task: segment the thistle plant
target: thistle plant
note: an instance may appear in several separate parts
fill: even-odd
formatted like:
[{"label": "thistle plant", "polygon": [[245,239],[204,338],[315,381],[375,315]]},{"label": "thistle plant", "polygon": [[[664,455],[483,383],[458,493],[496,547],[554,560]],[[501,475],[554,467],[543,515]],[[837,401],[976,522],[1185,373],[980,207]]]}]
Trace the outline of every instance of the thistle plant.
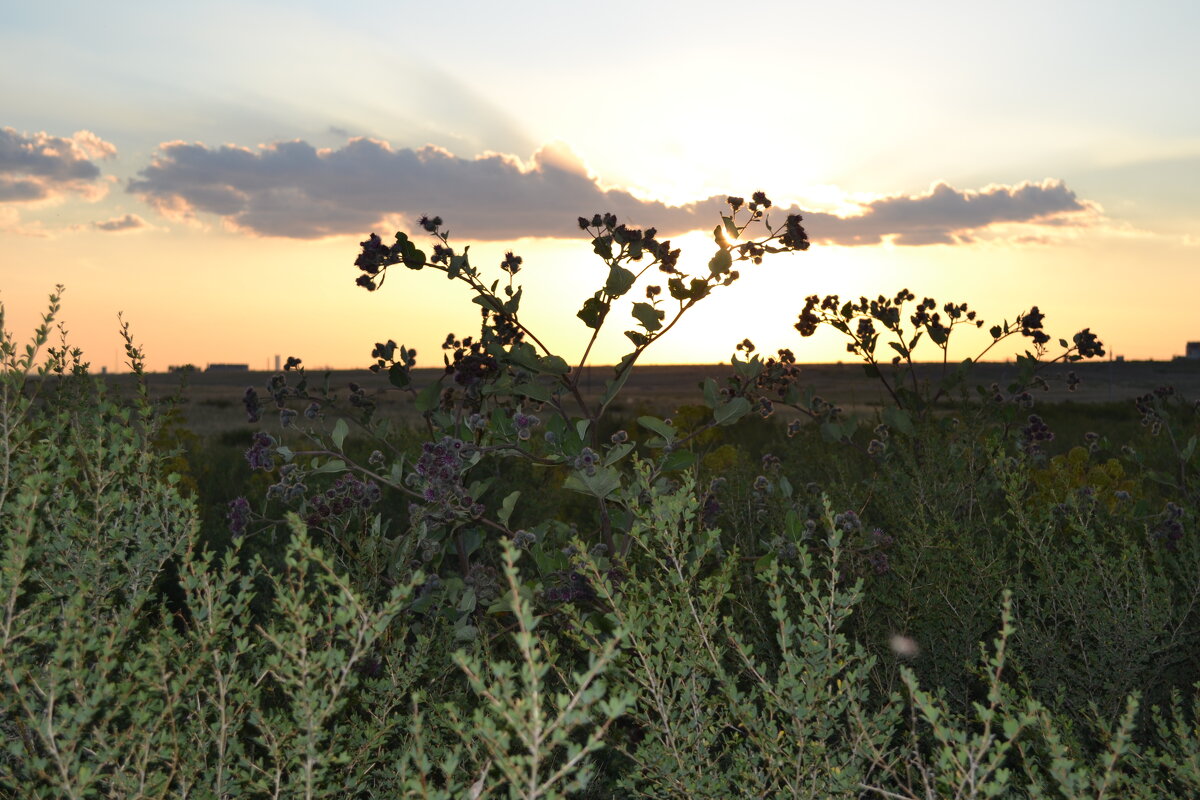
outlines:
[{"label": "thistle plant", "polygon": [[[952,363],[950,356],[951,335],[956,327],[983,328],[987,323],[966,303],[939,303],[929,296],[910,306],[917,297],[906,288],[892,296],[843,300],[837,295],[809,296],[794,327],[804,337],[812,336],[822,326],[830,327],[847,337],[846,352],[861,358],[866,375],[878,379],[889,401],[882,410],[882,424],[911,435],[913,425],[931,419],[938,404],[974,388],[983,399],[982,408],[1006,403],[1024,408],[1032,405],[1031,387],[1048,385],[1039,373],[1054,363],[1069,363],[1105,355],[1103,344],[1088,327],[1073,335],[1071,342],[1059,338],[1060,352],[1052,356],[1047,346],[1053,340],[1044,329],[1044,315],[1036,306],[988,329],[992,340],[971,357]],[[731,390],[749,396],[758,406],[767,409],[777,402],[821,424],[823,434],[832,440],[850,440],[858,421],[844,417],[840,408],[801,388],[793,353],[785,348],[772,358],[751,355],[755,346],[748,340],[737,348],[746,351],[747,361],[734,360],[735,376],[729,381]],[[970,385],[971,366],[986,357],[998,345],[1016,335],[1028,340],[1028,347],[1017,358],[1018,375],[1003,394],[999,386],[988,388]],[[914,355],[923,341],[932,342],[938,352],[936,364],[919,364]],[[879,353],[884,342],[894,351],[890,358]],[[876,454],[883,451],[883,441],[876,437]]]},{"label": "thistle plant", "polygon": [[[571,533],[562,521],[542,520],[520,528],[521,491],[498,495],[483,466],[511,458],[550,471],[562,488],[589,498],[594,510],[586,545],[599,544],[612,556],[628,552],[630,509],[622,488],[629,478],[624,460],[638,447],[653,457],[655,475],[679,472],[696,463],[688,444],[706,429],[733,424],[751,410],[745,397],[721,397],[707,390],[708,422],[684,433],[665,420],[647,415],[639,419],[640,443],[623,431],[611,436],[602,433],[605,417],[639,359],[695,305],[739,279],[739,263],[760,264],[766,255],[807,250],[809,243],[798,213],[772,225],[769,198],[757,191],[749,202],[733,196],[713,233],[715,252],[704,275],[686,275],[679,269],[680,252],[653,229],[633,228],[607,213],[578,218],[579,227],[604,265],[604,284],[584,300],[576,316],[590,332],[582,354],[572,361],[555,350],[551,341],[530,328],[520,313],[523,290],[516,280],[524,259],[509,251],[499,263],[500,278],[489,281],[467,248],[456,249],[440,217],[422,217],[418,226],[434,240],[428,253],[401,231],[390,245],[372,233],[356,260],[359,285],[372,292],[382,287],[393,270],[432,270],[464,285],[483,316],[479,336],[448,335],[443,345],[444,375],[422,388],[413,384],[416,351],[392,341],[374,345],[372,370],[387,375],[392,388],[407,394],[423,418],[427,439],[418,457],[409,458],[371,418],[376,401],[355,385],[349,394],[363,434],[377,444],[367,464],[350,456],[346,443],[351,426],[341,417],[330,428],[321,418],[332,409],[327,396],[313,395],[299,359],[289,358],[288,368],[266,387],[288,423],[279,442],[261,433],[247,456],[255,467],[271,470],[277,458],[293,471],[287,482],[309,483],[308,476],[352,470],[369,482],[409,498],[407,538],[426,569],[443,574],[449,603],[462,611],[460,630],[467,631],[476,606],[464,590],[479,568],[494,569],[496,538],[532,542],[542,578],[567,567],[560,550]],[[640,281],[645,299],[631,303],[632,327],[624,332],[631,345],[597,399],[586,398],[581,383],[598,337],[613,321],[614,303],[633,294]],[[406,567],[397,561],[402,546],[377,571],[399,575]],[[250,418],[262,414],[256,391],[245,399]],[[301,514],[311,514],[311,503],[292,493]],[[290,497],[283,481],[276,496]],[[367,527],[381,529],[379,517]]]}]

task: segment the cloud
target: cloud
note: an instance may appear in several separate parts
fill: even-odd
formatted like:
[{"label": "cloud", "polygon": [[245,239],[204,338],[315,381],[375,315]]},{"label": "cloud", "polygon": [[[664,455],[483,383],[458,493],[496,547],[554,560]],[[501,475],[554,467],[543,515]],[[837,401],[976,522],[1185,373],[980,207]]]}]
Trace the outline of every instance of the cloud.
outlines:
[{"label": "cloud", "polygon": [[[578,156],[561,142],[544,146],[527,162],[508,154],[488,153],[467,160],[438,147],[396,148],[378,139],[354,138],[339,149],[319,149],[303,141],[276,142],[252,149],[233,145],[211,147],[198,143],[172,142],[162,144],[153,161],[128,183],[128,191],[139,196],[170,219],[196,220],[201,213],[215,215],[234,228],[255,235],[307,239],[346,234],[359,235],[384,228],[398,216],[441,215],[451,230],[473,240],[509,240],[522,237],[565,237],[578,235],[577,216],[609,211],[634,225],[655,227],[665,236],[711,228],[725,197],[719,195],[674,207],[601,185]],[[805,213],[806,227],[814,241],[846,245],[876,244],[888,238],[899,245],[965,243],[987,228],[1000,223],[1021,223],[1042,227],[1076,223],[1096,209],[1056,180],[962,191],[940,182],[924,194],[887,196],[861,205],[858,214]]]},{"label": "cloud", "polygon": [[137,215],[133,214],[125,214],[123,217],[113,218],[103,221],[96,221],[92,223],[92,227],[97,230],[105,232],[127,232],[146,228],[150,227],[147,222]]},{"label": "cloud", "polygon": [[10,127],[0,128],[0,203],[26,204],[31,205],[53,202],[74,194],[88,201],[98,200],[106,194],[108,185],[95,161],[116,156],[116,147],[87,130],[79,131],[69,138],[53,136],[45,132],[31,134],[21,133]]},{"label": "cloud", "polygon": [[977,191],[959,190],[940,182],[923,194],[887,196],[865,204],[859,214],[845,217],[822,213],[806,214],[806,229],[813,240],[842,245],[872,245],[889,238],[897,245],[919,245],[969,243],[981,232],[992,226],[1018,224],[1054,227],[1083,224],[1099,215],[1099,206],[1079,198],[1062,181],[1047,180],[1040,182],[1024,182],[1015,186],[993,185]]},{"label": "cloud", "polygon": [[379,227],[384,218],[400,215],[412,218],[425,213],[442,215],[450,228],[474,239],[493,240],[574,235],[576,216],[607,210],[635,223],[682,231],[705,226],[712,214],[699,215],[699,203],[677,208],[638,199],[627,192],[600,187],[577,156],[562,144],[548,145],[537,152],[529,164],[511,155],[490,153],[468,160],[436,147],[394,149],[385,141],[356,137],[339,149],[318,149],[303,141],[280,142],[251,149],[229,145],[216,147],[180,142],[164,143],[152,162],[127,187],[170,219],[189,219],[200,213],[215,214],[236,227],[256,235],[307,238],[346,234],[361,235]]}]

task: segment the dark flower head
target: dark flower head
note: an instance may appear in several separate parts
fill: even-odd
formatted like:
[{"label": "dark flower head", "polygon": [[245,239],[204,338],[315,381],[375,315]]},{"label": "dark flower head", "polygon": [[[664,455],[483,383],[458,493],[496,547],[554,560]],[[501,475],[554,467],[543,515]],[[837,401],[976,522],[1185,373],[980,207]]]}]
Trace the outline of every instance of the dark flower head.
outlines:
[{"label": "dark flower head", "polygon": [[501,263],[500,268],[512,275],[514,275],[518,272],[523,261],[522,257],[514,255],[513,251],[507,251],[504,259]]},{"label": "dark flower head", "polygon": [[245,534],[250,517],[250,506],[247,499],[240,496],[229,502],[227,510],[227,519],[229,532],[236,537]]}]

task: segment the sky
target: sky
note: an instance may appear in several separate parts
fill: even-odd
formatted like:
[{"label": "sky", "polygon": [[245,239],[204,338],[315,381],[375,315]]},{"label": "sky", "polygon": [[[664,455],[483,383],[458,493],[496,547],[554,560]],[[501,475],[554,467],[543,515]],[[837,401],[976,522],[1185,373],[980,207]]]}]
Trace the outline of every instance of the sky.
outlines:
[{"label": "sky", "polygon": [[[259,370],[290,354],[311,367],[368,366],[373,343],[390,339],[418,349],[418,366],[440,366],[446,333],[477,334],[479,316],[466,287],[429,271],[397,273],[376,293],[355,286],[358,243],[371,233],[413,232],[422,213],[442,216],[457,248],[470,244],[472,262],[493,276],[508,249],[522,255],[523,321],[557,353],[576,363],[589,333],[574,314],[607,275],[575,219],[604,211],[673,239],[685,271],[705,271],[724,196],[765,191],[778,207],[802,212],[813,248],[741,268],[742,279],[699,305],[644,356],[649,363],[722,363],[747,336],[764,352],[789,347],[803,363],[849,359],[834,331],[804,339],[792,328],[808,294],[893,295],[901,288],[945,302],[967,302],[991,325],[1038,305],[1056,339],[1089,326],[1116,356],[1168,360],[1200,335],[1200,103],[1195,102],[1200,4],[1192,2],[800,2],[717,3],[407,2],[70,2],[0,3],[0,297],[10,332],[28,339],[55,284],[67,286],[60,319],[95,369],[123,370],[117,318],[121,311],[155,371],[177,364],[246,363]],[[591,362],[615,363],[627,348],[628,310],[616,308]],[[974,356],[984,341],[967,337],[951,357]]]}]

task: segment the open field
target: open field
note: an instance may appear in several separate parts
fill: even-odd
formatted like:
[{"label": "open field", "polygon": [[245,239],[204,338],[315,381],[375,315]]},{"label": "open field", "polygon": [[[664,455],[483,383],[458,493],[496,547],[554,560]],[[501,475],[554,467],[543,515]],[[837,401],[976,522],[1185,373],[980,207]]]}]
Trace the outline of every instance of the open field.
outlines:
[{"label": "open field", "polygon": [[[1042,371],[1052,387],[1038,398],[1050,401],[1105,402],[1129,400],[1163,385],[1172,385],[1185,397],[1200,398],[1200,361],[1082,362],[1071,366],[1053,365]],[[245,389],[252,385],[269,404],[264,387],[273,372],[199,372],[188,374],[182,391],[183,407],[189,426],[201,436],[248,428],[240,403]],[[638,366],[621,393],[618,408],[669,414],[678,406],[699,401],[698,383],[711,376],[719,381],[733,373],[729,364],[716,365]],[[880,406],[884,392],[878,380],[866,376],[860,364],[815,364],[802,367],[802,382],[824,398],[854,411],[865,411]],[[387,392],[389,386],[385,377],[362,369],[329,372],[329,387],[345,398],[347,383],[357,382],[371,391]],[[1014,363],[981,363],[975,366],[975,381],[981,385],[1005,384],[1017,375]],[[147,376],[151,394],[156,400],[180,393],[181,375],[158,373]],[[411,403],[397,392],[379,399],[381,412],[399,419],[416,420]],[[609,367],[592,367],[583,380],[585,397],[597,398],[611,372]],[[419,388],[442,373],[440,369],[416,369],[413,382]],[[941,364],[922,364],[917,372],[922,379],[935,379],[942,372]],[[108,376],[109,383],[125,393],[133,385],[131,376]],[[1065,375],[1074,369],[1082,380],[1075,393],[1065,390]],[[309,383],[319,387],[325,373],[312,372]]]}]

